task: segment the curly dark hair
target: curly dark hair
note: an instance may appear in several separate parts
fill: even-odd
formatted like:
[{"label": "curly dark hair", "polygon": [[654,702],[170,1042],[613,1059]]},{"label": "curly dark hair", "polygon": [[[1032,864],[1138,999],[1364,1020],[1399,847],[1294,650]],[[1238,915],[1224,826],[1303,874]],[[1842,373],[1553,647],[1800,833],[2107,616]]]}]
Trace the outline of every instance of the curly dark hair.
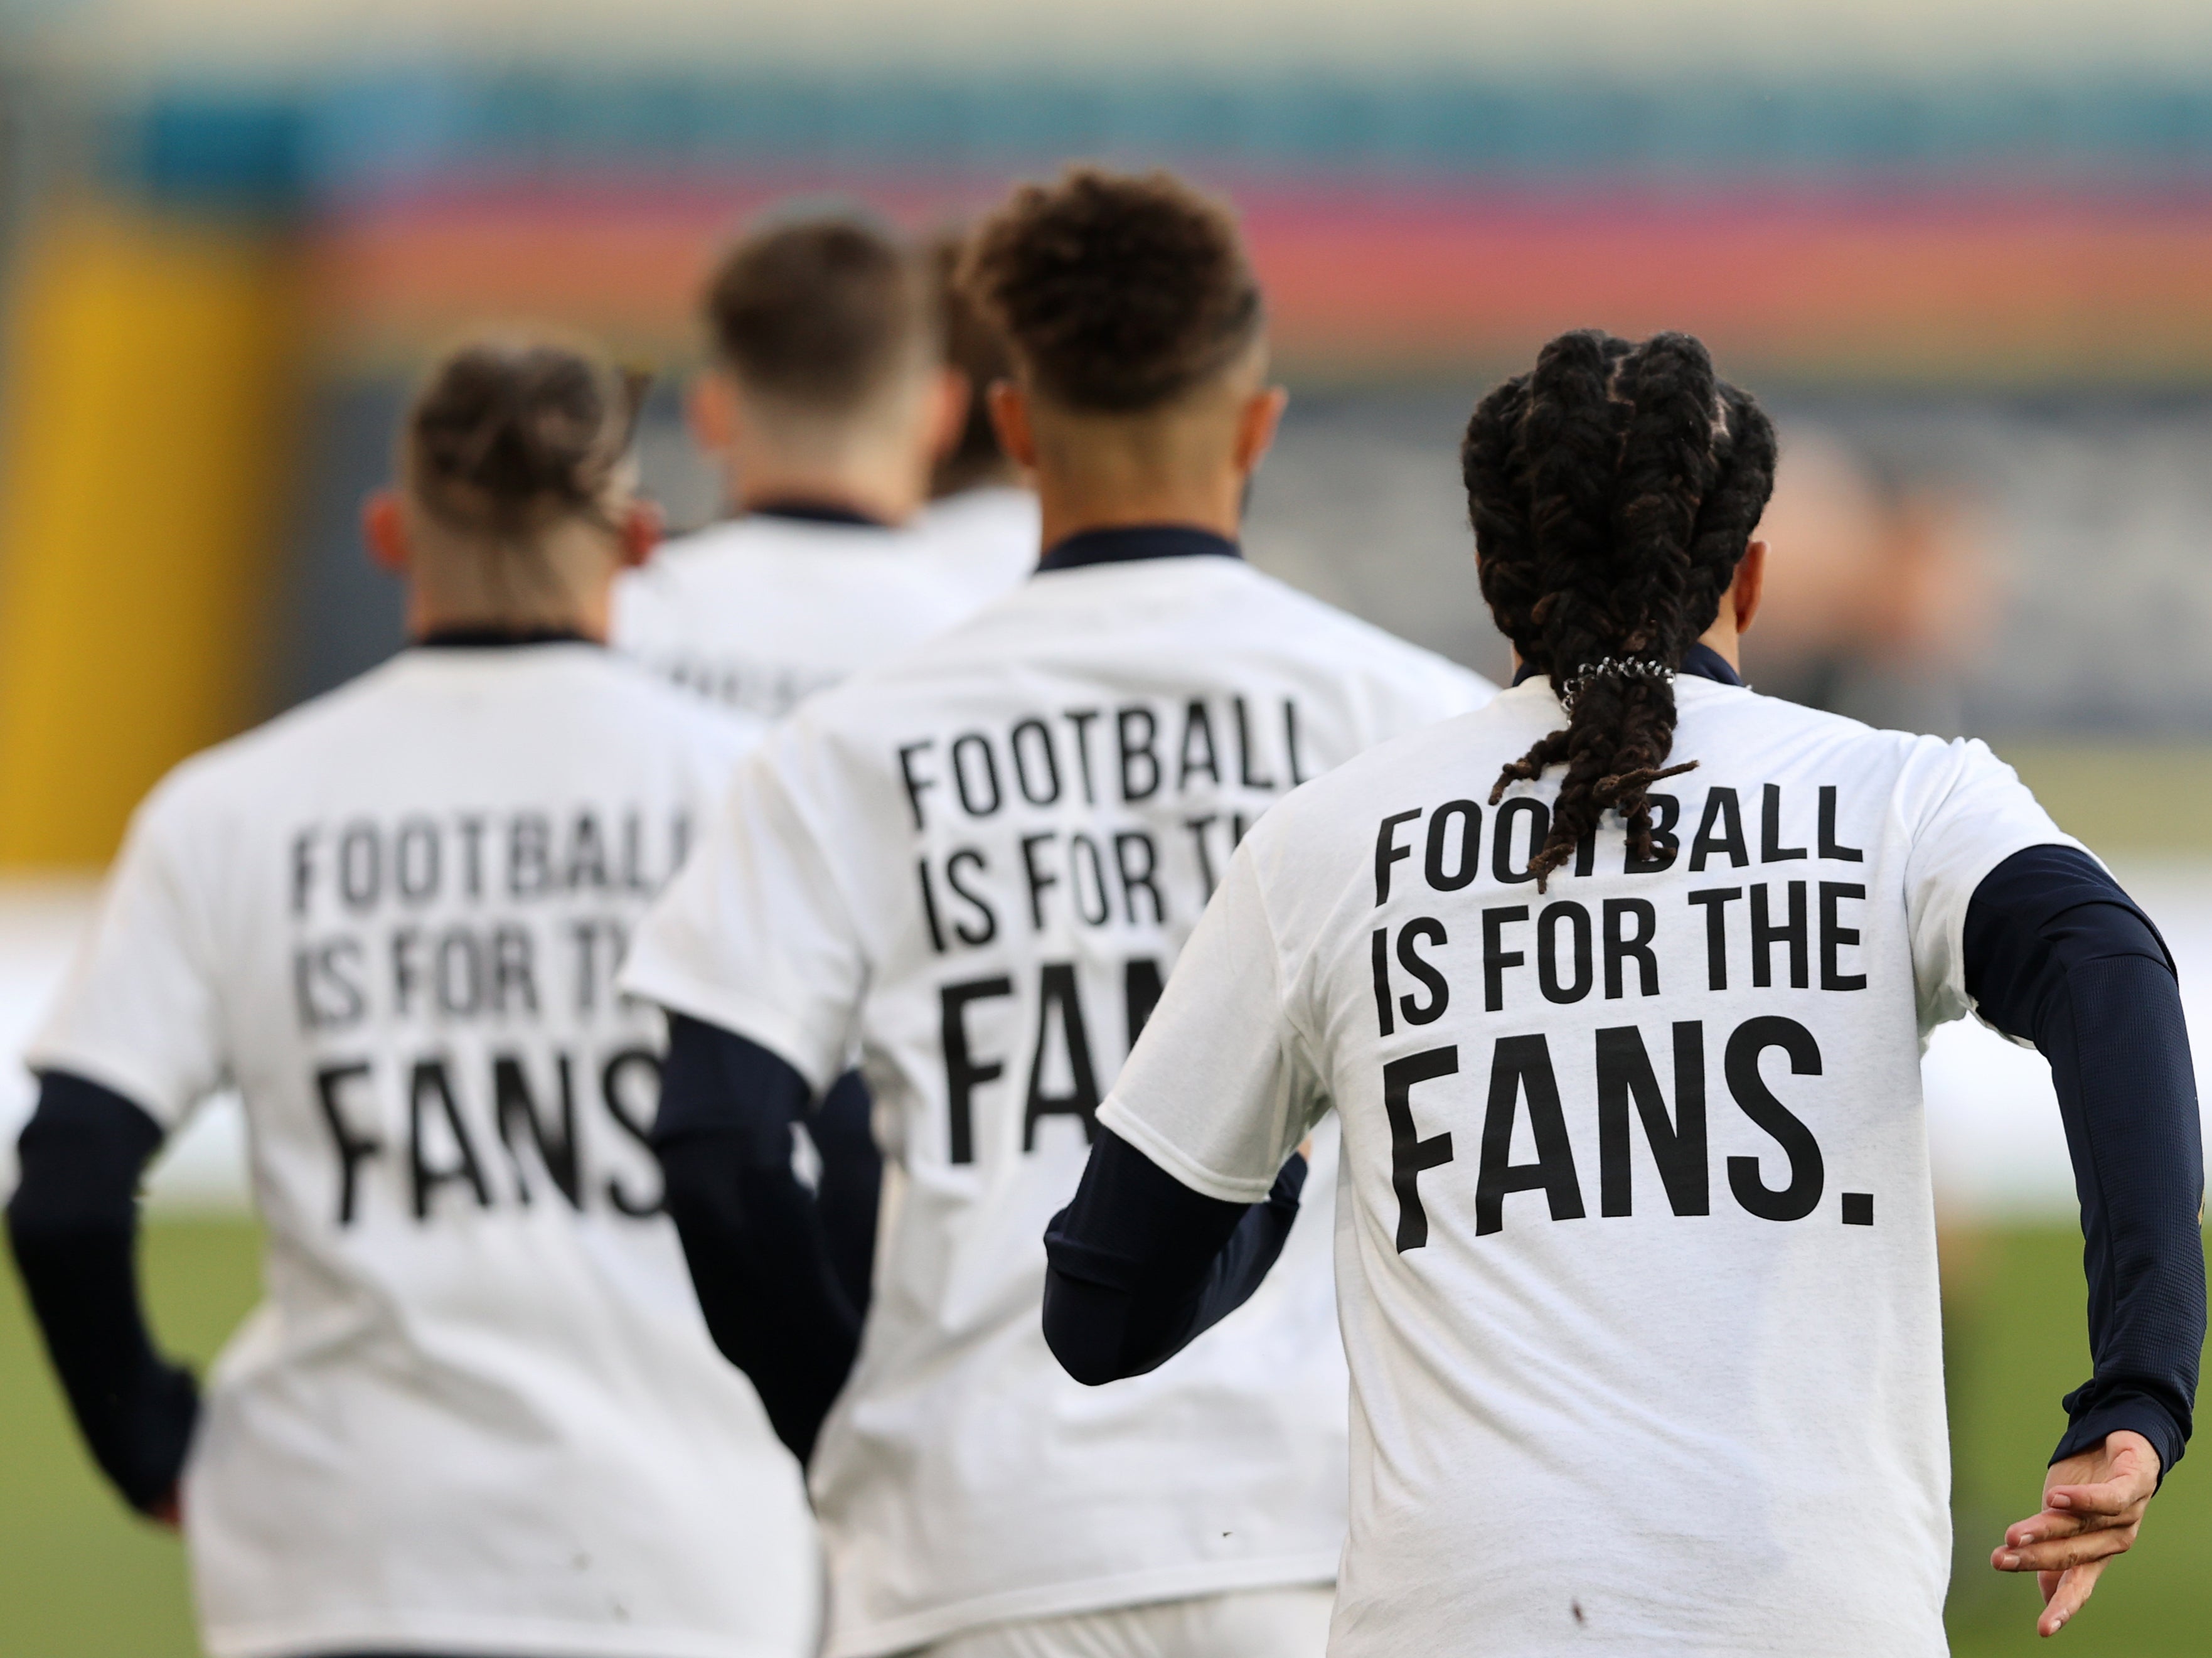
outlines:
[{"label": "curly dark hair", "polygon": [[[1638,345],[1595,330],[1562,334],[1543,348],[1534,370],[1497,386],[1475,408],[1461,448],[1483,594],[1497,623],[1525,661],[1565,689],[1570,720],[1503,769],[1490,799],[1562,762],[1568,768],[1533,867],[1540,883],[1567,861],[1609,806],[1620,812],[1638,856],[1652,856],[1649,787],[1659,779],[1692,768],[1694,760],[1668,767],[1677,714],[1672,683],[1663,673],[1635,674],[1633,665],[1673,670],[1714,620],[1771,492],[1778,450],[1772,424],[1751,396],[1716,378],[1705,346],[1688,334],[1661,333]],[[1631,672],[1582,676],[1606,659],[1632,665]]]},{"label": "curly dark hair", "polygon": [[1004,329],[1020,362],[1042,393],[1066,407],[1103,412],[1133,414],[1168,403],[1228,367],[1259,338],[1264,325],[1262,300],[1230,210],[1164,171],[1131,176],[1079,166],[1050,185],[1024,185],[978,230],[962,267],[961,280],[983,311]]},{"label": "curly dark hair", "polygon": [[535,340],[478,340],[448,353],[417,395],[401,431],[401,471],[424,510],[449,527],[472,535],[525,538],[554,521],[602,513],[611,481],[630,445],[648,380],[641,373],[617,369],[585,348]]}]

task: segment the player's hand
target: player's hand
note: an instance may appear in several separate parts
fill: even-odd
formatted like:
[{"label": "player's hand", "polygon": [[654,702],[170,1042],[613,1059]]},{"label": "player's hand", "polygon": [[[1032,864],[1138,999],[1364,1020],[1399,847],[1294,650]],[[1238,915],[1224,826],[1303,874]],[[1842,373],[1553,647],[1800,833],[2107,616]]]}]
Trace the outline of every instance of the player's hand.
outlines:
[{"label": "player's hand", "polygon": [[161,1527],[173,1531],[181,1531],[181,1496],[179,1489],[173,1488],[168,1494],[155,1503],[147,1512],[148,1517]]},{"label": "player's hand", "polygon": [[2008,1528],[2003,1545],[1992,1553],[1992,1565],[2000,1571],[2035,1572],[2046,1604],[2036,1626],[2039,1637],[2054,1636],[2085,1605],[2108,1562],[2132,1546],[2159,1480],[2160,1458],[2147,1439],[2130,1430],[2112,1432],[2100,1448],[2063,1460],[2048,1469],[2041,1512]]}]

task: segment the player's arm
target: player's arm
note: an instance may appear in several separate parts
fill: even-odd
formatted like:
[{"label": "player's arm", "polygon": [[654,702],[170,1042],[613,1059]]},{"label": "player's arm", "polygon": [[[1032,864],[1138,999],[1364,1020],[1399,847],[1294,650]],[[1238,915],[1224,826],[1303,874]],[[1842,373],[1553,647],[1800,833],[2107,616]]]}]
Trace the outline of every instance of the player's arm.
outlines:
[{"label": "player's arm", "polygon": [[2203,1157],[2191,1059],[2172,958],[2148,919],[2095,861],[2075,848],[2042,845],[2013,854],[1978,884],[1966,914],[1963,941],[1966,987],[1982,1017],[2006,1034],[2032,1041],[2049,1062],[2065,1127],[2082,1212],[2093,1377],[2064,1400],[2070,1422],[2052,1458],[2042,1512],[2010,1527],[1992,1561],[2002,1570],[2040,1572],[2048,1602],[2039,1629],[2052,1634],[2085,1602],[2105,1562],[2131,1546],[2149,1497],[2182,1454],[2190,1434],[2207,1309],[2202,1237]]},{"label": "player's arm", "polygon": [[1279,955],[1255,863],[1273,815],[1241,845],[1099,1114],[1099,1130],[1075,1198],[1048,1229],[1045,1334],[1057,1358],[1076,1379],[1093,1385],[1152,1370],[1246,1300],[1279,1256],[1296,1215],[1307,1169],[1300,1144],[1325,1102],[1286,1020]]},{"label": "player's arm", "polygon": [[872,1131],[873,1098],[859,1071],[848,1071],[830,1087],[805,1122],[822,1163],[814,1197],[840,1280],[856,1315],[864,1319],[870,1302],[884,1165]]},{"label": "player's arm", "polygon": [[1109,1129],[1101,1127],[1073,1201],[1055,1216],[1045,1236],[1048,1263],[1043,1310],[1045,1339],[1065,1370],[1078,1381],[1091,1386],[1150,1371],[1248,1299],[1278,1259],[1295,1219],[1308,1169],[1304,1156],[1293,1152],[1264,1201],[1246,1205],[1214,1199],[1187,1187]]},{"label": "player's arm", "polygon": [[671,1035],[653,1142],[665,1178],[666,1205],[677,1226],[709,1331],[720,1349],[752,1380],[780,1438],[804,1461],[857,1352],[860,1319],[842,1284],[821,1209],[793,1170],[793,1129],[817,1093],[830,1094],[850,1055],[868,977],[869,953],[819,820],[839,820],[821,774],[825,750],[794,720],[742,761],[701,840],[634,936],[620,980],[624,993],[668,1010]]},{"label": "player's arm", "polygon": [[810,1455],[821,1424],[848,1374],[857,1349],[860,1321],[839,1275],[836,1255],[817,1203],[792,1169],[792,1126],[805,1114],[811,1092],[798,1071],[768,1048],[719,1026],[674,1012],[653,1145],[664,1173],[666,1206],[678,1230],[707,1326],[720,1351],[750,1378],[781,1439],[804,1462]]},{"label": "player's arm", "polygon": [[161,1144],[164,1132],[151,1114],[120,1094],[64,1071],[43,1073],[38,1107],[19,1139],[20,1181],[6,1211],[9,1240],[31,1307],[81,1432],[97,1463],[132,1508],[173,1523],[179,1478],[198,1412],[198,1392],[189,1371],[161,1358],[143,1316],[136,1266],[138,1186],[143,1172]]}]

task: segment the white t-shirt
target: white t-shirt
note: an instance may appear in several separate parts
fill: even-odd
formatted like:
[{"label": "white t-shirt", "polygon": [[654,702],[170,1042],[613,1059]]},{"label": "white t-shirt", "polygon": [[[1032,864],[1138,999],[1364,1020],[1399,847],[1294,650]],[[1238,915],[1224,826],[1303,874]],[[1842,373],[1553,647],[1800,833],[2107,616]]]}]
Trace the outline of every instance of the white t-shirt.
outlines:
[{"label": "white t-shirt", "polygon": [[1674,756],[1698,768],[1662,784],[1660,868],[1632,872],[1616,816],[1540,896],[1523,875],[1562,774],[1486,804],[1498,772],[1564,718],[1546,679],[1530,679],[1477,713],[1381,749],[1299,793],[1249,836],[1100,1118],[1196,1190],[1231,1200],[1262,1193],[1281,1157],[1334,1104],[1346,1173],[1337,1278],[1354,1399],[1351,1531],[1330,1651],[1337,1658],[1430,1654],[1942,1655],[1950,1535],[1936,1244],[1917,1055],[1925,1032],[1966,1011],[1960,937],[1971,895],[1995,864],[2032,844],[2072,844],[1984,746],[1881,732],[1698,677],[1680,677]]},{"label": "white t-shirt", "polygon": [[641,1658],[806,1658],[819,1620],[818,1552],[797,1466],[776,1441],[750,1384],[710,1344],[644,1140],[656,1109],[663,1016],[615,989],[625,937],[681,859],[691,829],[760,726],[710,708],[593,646],[414,649],[341,689],[179,767],[141,807],[84,949],[27,1060],[106,1084],[171,1127],[227,1081],[243,1095],[256,1200],[267,1230],[265,1298],[219,1360],[186,1469],[183,1507],[206,1647],[219,1658],[384,1649]]},{"label": "white t-shirt", "polygon": [[963,562],[945,533],[795,519],[761,513],[712,526],[665,545],[646,566],[625,574],[616,586],[611,630],[615,646],[667,677],[733,708],[772,719],[856,670],[889,659],[963,619],[1020,579],[1020,568],[1003,568],[1003,554]]},{"label": "white t-shirt", "polygon": [[1042,549],[1040,507],[1034,490],[1013,485],[990,483],[933,501],[921,515],[917,526],[953,582],[967,586],[976,609],[1018,586],[1037,567]]},{"label": "white t-shirt", "polygon": [[1080,1178],[1094,1109],[1239,835],[1287,789],[1379,740],[1480,703],[1492,689],[1471,674],[1329,609],[1231,558],[1193,556],[1049,572],[898,663],[811,700],[747,761],[716,824],[641,932],[623,981],[634,993],[742,1034],[782,1055],[818,1090],[843,1070],[857,1042],[890,1160],[874,1291],[855,1373],[824,1426],[811,1473],[830,1561],[833,1658],[903,1650],[981,1624],[1332,1576],[1342,1533],[1346,1387],[1327,1266],[1333,1149],[1320,1157],[1298,1221],[1272,1279],[1205,1345],[1127,1386],[1088,1390],[1060,1370],[1041,1334],[1044,1227]]}]

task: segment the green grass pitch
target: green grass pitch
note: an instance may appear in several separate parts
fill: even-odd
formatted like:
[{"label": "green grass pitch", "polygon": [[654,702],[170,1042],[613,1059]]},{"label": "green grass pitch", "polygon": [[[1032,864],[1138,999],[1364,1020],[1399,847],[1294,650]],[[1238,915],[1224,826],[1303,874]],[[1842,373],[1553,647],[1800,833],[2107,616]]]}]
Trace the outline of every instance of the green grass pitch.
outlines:
[{"label": "green grass pitch", "polygon": [[[2113,1568],[2083,1618],[2051,1644],[2035,1640],[2033,1582],[1997,1577],[1984,1564],[2004,1524],[2029,1512],[2038,1490],[2041,1460],[2059,1429],[2058,1397],[2086,1374],[2078,1236],[2064,1227],[2009,1228],[1948,1240],[1948,1346],[1960,1540],[1949,1618],[1958,1658],[1992,1658],[2039,1650],[2057,1658],[2202,1658],[2212,1643],[2212,1467],[2185,1463],[2156,1501],[2139,1547]],[[181,1551],[173,1538],[129,1516],[100,1483],[78,1444],[27,1322],[19,1288],[9,1272],[0,1298],[0,1622],[7,1651],[46,1658],[183,1658],[196,1653]],[[149,1226],[144,1257],[154,1315],[167,1345],[204,1365],[256,1295],[256,1231],[239,1221],[170,1219]],[[1839,1574],[1853,1573],[1850,1539],[1832,1539]]]}]

